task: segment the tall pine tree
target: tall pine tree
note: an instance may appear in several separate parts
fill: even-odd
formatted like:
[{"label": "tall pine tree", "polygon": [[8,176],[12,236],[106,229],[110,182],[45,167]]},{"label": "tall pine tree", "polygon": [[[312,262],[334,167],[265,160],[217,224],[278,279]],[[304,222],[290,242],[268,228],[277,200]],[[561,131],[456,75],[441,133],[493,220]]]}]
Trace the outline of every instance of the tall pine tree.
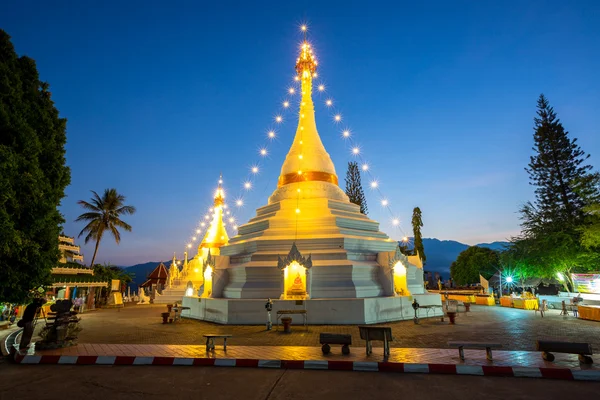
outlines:
[{"label": "tall pine tree", "polygon": [[424,248],[421,231],[421,227],[423,227],[422,217],[422,213],[419,207],[416,207],[413,209],[412,224],[414,239],[414,253],[419,255],[424,265],[426,262],[426,256],[424,250]]},{"label": "tall pine tree", "polygon": [[66,120],[59,117],[59,113],[52,102],[48,84],[40,80],[34,59],[17,55],[7,33],[0,29],[0,301],[22,302],[26,299],[29,289],[48,283],[51,269],[57,265],[59,259],[58,240],[63,220],[58,208],[66,187],[70,181],[70,170],[65,164]]},{"label": "tall pine tree", "polygon": [[526,203],[520,210],[523,230],[521,236],[512,240],[511,249],[519,248],[517,263],[533,271],[530,275],[541,277],[560,277],[567,289],[573,288],[570,272],[590,270],[597,264],[598,255],[581,245],[582,228],[590,223],[586,218],[590,205],[598,201],[600,195],[597,184],[597,175],[592,173],[592,167],[585,162],[589,157],[579,146],[576,139],[570,138],[546,98],[540,94],[537,105],[538,109],[534,127],[534,153],[526,170],[530,177],[530,184],[535,186],[535,201]]},{"label": "tall pine tree", "polygon": [[584,208],[587,202],[597,200],[599,192],[592,182],[591,175],[592,166],[585,163],[590,156],[584,152],[577,143],[577,139],[571,139],[543,94],[538,99],[534,130],[534,145],[533,149],[536,154],[531,156],[527,171],[530,177],[530,184],[536,187],[535,191],[536,199],[534,203],[528,203],[522,208],[523,226],[526,233],[573,230],[581,223],[584,216]]},{"label": "tall pine tree", "polygon": [[345,192],[351,202],[360,206],[360,212],[366,215],[368,211],[366,200],[362,186],[361,181],[360,171],[357,162],[348,162],[348,168],[345,180],[346,184],[346,188]]}]

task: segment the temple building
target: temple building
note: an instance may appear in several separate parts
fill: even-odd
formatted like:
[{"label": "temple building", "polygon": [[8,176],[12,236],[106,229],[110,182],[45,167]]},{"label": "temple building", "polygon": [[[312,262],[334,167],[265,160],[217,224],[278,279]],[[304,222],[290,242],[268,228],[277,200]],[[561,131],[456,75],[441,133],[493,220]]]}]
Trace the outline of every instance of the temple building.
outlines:
[{"label": "temple building", "polygon": [[312,97],[312,79],[318,66],[310,44],[304,40],[296,64],[296,72],[301,84],[301,99],[296,134],[281,169],[277,185],[265,205],[257,209],[256,215],[238,229],[238,234],[228,241],[221,241],[218,253],[211,251],[202,264],[202,276],[210,279],[210,292],[205,289],[197,295],[184,297],[183,303],[192,309],[183,316],[222,323],[239,324],[265,323],[264,301],[268,298],[274,299],[273,310],[302,308],[306,311],[309,324],[338,324],[375,323],[412,318],[414,314],[411,305],[414,298],[422,305],[440,304],[440,295],[430,295],[424,290],[422,269],[412,263],[401,253],[397,242],[379,230],[379,223],[360,213],[360,207],[350,202],[348,196],[340,189],[335,167],[318,134]]},{"label": "temple building", "polygon": [[56,299],[70,299],[85,296],[91,287],[99,288],[107,286],[109,282],[100,280],[94,276],[93,268],[83,265],[84,258],[80,251],[80,247],[75,244],[75,238],[62,235],[60,234],[58,247],[61,253],[59,264],[53,268],[51,277],[52,283],[52,291],[51,295]]}]

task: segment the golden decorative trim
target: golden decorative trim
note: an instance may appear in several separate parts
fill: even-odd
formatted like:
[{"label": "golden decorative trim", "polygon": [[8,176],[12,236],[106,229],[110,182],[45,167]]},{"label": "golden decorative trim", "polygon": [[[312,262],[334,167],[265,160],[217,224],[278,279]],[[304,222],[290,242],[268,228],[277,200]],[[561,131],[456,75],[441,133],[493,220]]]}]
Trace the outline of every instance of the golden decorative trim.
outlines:
[{"label": "golden decorative trim", "polygon": [[338,178],[336,175],[324,172],[316,171],[307,171],[300,173],[290,173],[280,176],[278,182],[278,188],[291,183],[296,183],[308,181],[319,181],[328,182],[338,186]]},{"label": "golden decorative trim", "polygon": [[219,248],[225,245],[227,245],[227,242],[209,243],[203,243],[205,242],[201,243],[200,248]]}]

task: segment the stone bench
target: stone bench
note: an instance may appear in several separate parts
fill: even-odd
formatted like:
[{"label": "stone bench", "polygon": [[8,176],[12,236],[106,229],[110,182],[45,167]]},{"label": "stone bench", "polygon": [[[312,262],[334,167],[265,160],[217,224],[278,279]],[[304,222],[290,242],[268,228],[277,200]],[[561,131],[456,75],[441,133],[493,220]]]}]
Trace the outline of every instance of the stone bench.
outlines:
[{"label": "stone bench", "polygon": [[593,364],[593,359],[589,356],[593,354],[591,344],[587,343],[553,341],[547,341],[537,340],[535,349],[542,352],[542,358],[547,361],[554,361],[555,358],[552,352],[560,353],[577,354],[581,363],[588,364]]},{"label": "stone bench", "polygon": [[219,338],[223,338],[224,340],[224,351],[226,351],[226,344],[227,338],[229,338],[233,336],[230,334],[204,334],[203,336],[207,339],[206,342],[206,351],[214,350],[215,348],[214,339]]},{"label": "stone bench", "polygon": [[497,349],[502,347],[502,345],[498,343],[476,342],[449,341],[448,346],[452,348],[458,348],[459,352],[459,356],[461,360],[465,360],[464,353],[464,348],[471,349],[486,349],[486,357],[489,361],[493,361],[492,354],[492,349]]},{"label": "stone bench", "polygon": [[390,356],[390,351],[389,342],[393,341],[392,332],[390,327],[359,326],[360,338],[366,341],[366,354],[369,355],[372,353],[372,346],[371,341],[375,340],[379,341],[383,341],[384,347],[384,356]]},{"label": "stone bench", "polygon": [[350,353],[350,349],[349,347],[352,343],[352,338],[350,334],[320,333],[320,344],[322,344],[322,350],[323,354],[329,354],[331,349],[330,344],[342,344],[342,353],[346,355]]}]

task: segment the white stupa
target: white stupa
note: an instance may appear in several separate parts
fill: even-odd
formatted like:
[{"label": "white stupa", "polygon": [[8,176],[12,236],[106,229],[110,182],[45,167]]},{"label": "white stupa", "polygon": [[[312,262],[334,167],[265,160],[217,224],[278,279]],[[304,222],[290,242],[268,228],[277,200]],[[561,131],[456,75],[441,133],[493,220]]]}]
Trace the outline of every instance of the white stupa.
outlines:
[{"label": "white stupa", "polygon": [[189,317],[224,323],[265,323],[264,301],[268,298],[274,299],[274,309],[306,309],[309,323],[324,324],[372,323],[412,318],[414,314],[411,304],[415,297],[421,305],[440,304],[440,295],[430,295],[424,290],[422,266],[418,260],[411,260],[400,253],[397,242],[379,230],[379,224],[360,212],[360,207],[352,203],[338,185],[338,178],[335,167],[318,134],[312,97],[312,79],[318,65],[309,43],[304,41],[295,68],[303,86],[296,135],[282,167],[277,186],[268,200],[268,204],[258,209],[255,217],[240,227],[236,236],[230,239],[228,244],[220,247],[220,255],[212,257],[203,266],[212,272],[211,296],[200,301],[192,297],[184,297],[184,305],[191,306]]}]

